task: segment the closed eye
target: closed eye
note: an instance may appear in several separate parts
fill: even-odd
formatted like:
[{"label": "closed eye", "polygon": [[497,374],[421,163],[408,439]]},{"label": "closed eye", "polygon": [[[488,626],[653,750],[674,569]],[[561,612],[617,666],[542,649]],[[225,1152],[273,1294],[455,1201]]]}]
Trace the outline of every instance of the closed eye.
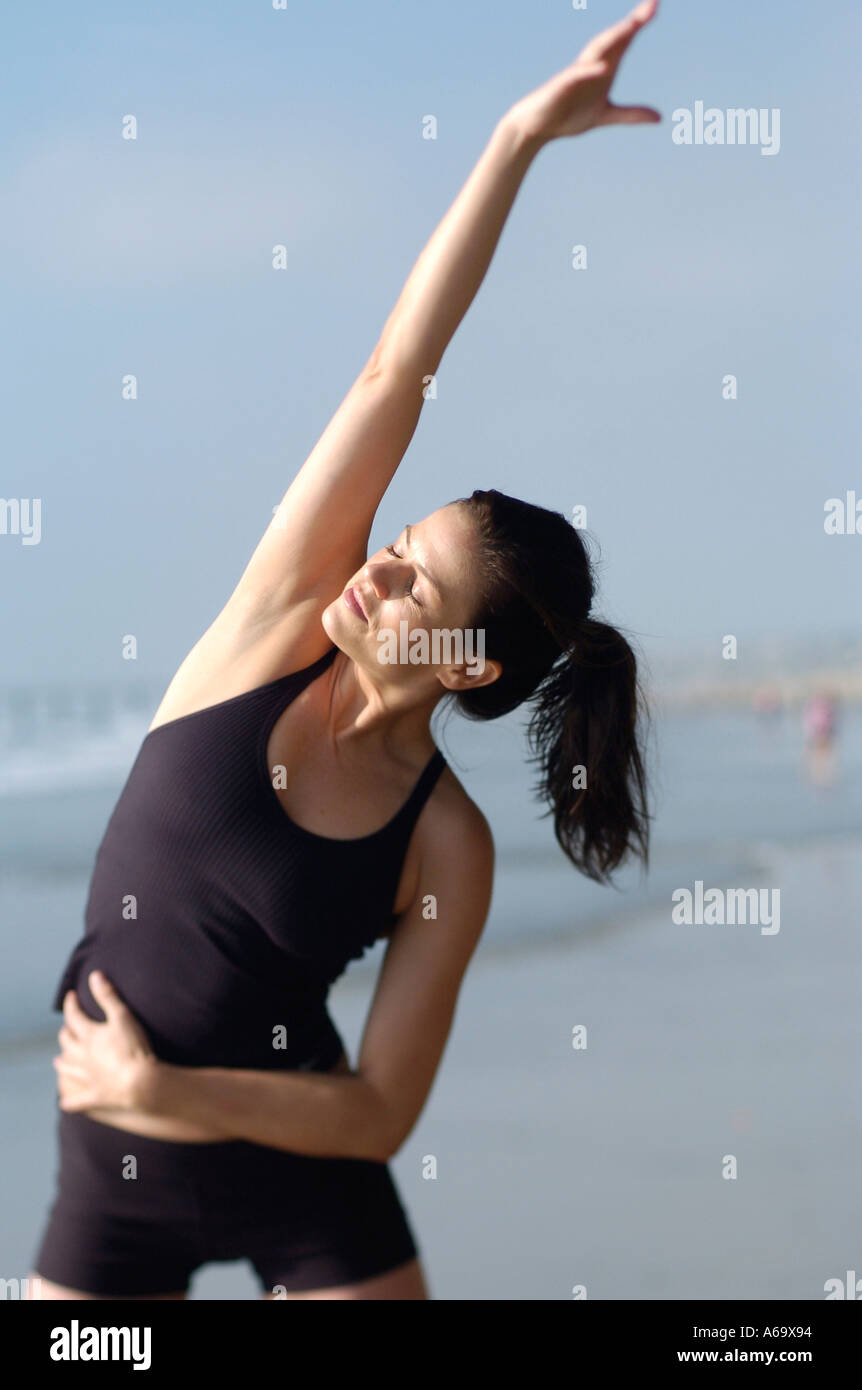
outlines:
[{"label": "closed eye", "polygon": [[[411,582],[411,586],[406,591],[408,596],[418,609],[424,607],[414,593]],[[395,558],[404,558],[396,550],[393,545],[387,545],[384,549]]]}]

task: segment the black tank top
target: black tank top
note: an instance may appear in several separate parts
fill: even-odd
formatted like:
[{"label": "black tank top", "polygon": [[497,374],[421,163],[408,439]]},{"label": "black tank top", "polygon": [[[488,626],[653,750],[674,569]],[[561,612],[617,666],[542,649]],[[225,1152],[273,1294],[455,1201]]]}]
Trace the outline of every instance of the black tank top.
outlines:
[{"label": "black tank top", "polygon": [[145,736],[97,853],[86,911],[86,932],[73,950],[51,1006],[60,1011],[65,990],[76,989],[83,1010],[93,1019],[104,1020],[86,982],[90,969],[105,973],[146,1030],[157,1056],[172,1064],[260,1069],[330,1069],[344,1048],[326,1007],[328,988],[350,963],[392,928],[394,902],[412,829],[446,762],[436,749],[403,807],[382,829],[357,839],[331,840],[299,827],[287,815],[278,798],[266,760],[267,739],[281,711],[334,660],[336,646],[310,666],[212,706],[159,725]]}]

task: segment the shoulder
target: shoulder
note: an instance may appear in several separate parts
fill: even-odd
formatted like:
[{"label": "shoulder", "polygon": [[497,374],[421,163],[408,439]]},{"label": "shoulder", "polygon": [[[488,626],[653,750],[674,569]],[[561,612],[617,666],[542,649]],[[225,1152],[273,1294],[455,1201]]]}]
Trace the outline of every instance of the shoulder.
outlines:
[{"label": "shoulder", "polygon": [[[480,938],[490,910],[493,887],[495,849],[491,830],[486,818],[447,764],[443,769],[419,819],[409,893],[409,905],[401,915],[391,937],[397,959],[415,959],[425,979],[459,979]],[[436,922],[435,931],[428,931],[428,920]]]},{"label": "shoulder", "polygon": [[455,879],[476,878],[489,881],[493,873],[495,850],[491,828],[482,810],[470,796],[447,763],[428,802],[421,842],[423,865],[447,866],[448,873]]}]

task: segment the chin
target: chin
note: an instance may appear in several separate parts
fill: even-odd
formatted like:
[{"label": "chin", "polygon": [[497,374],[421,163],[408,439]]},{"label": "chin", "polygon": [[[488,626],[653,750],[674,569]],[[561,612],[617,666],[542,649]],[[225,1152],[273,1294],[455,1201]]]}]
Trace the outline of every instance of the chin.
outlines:
[{"label": "chin", "polygon": [[362,661],[367,651],[368,633],[364,626],[362,631],[358,631],[360,623],[345,606],[343,597],[341,595],[323,610],[321,621],[323,628],[331,642],[351,658]]}]

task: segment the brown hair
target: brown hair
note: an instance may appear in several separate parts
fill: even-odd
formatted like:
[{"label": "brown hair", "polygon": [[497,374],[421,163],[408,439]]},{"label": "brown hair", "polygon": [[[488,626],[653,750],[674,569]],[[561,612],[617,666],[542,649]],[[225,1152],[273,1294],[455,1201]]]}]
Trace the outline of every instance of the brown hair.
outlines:
[{"label": "brown hair", "polygon": [[[578,531],[563,515],[492,490],[478,490],[455,503],[468,509],[480,543],[481,591],[471,625],[484,631],[484,658],[501,662],[502,672],[496,682],[454,695],[455,706],[470,719],[497,719],[528,701],[533,707],[527,736],[541,775],[535,792],[549,803],[558,842],[571,862],[590,878],[603,883],[628,855],[649,860],[649,819],[647,782],[641,745],[641,724],[648,714],[631,645],[615,627],[589,616],[595,588],[590,560]],[[575,788],[572,775],[578,766],[585,768],[586,786]]]}]

